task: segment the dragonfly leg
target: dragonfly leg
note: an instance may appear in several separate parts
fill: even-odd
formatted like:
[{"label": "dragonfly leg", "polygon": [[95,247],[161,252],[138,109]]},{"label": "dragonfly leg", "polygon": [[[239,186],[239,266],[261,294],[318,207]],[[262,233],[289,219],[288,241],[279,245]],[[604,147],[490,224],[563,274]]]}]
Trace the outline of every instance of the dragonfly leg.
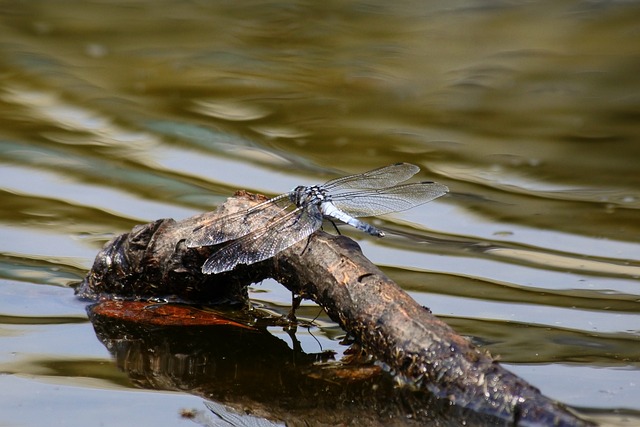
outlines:
[{"label": "dragonfly leg", "polygon": [[303,255],[307,248],[308,248],[312,235],[309,235],[306,240],[306,242],[305,246],[300,254],[301,255]]},{"label": "dragonfly leg", "polygon": [[300,295],[296,295],[296,294],[292,292],[292,304],[291,309],[288,314],[287,317],[288,320],[293,323],[297,322],[297,319],[295,315],[295,311],[299,308],[302,300],[302,296]]},{"label": "dragonfly leg", "polygon": [[341,235],[341,233],[336,224],[333,220],[329,220],[333,226],[336,231],[338,235]]}]

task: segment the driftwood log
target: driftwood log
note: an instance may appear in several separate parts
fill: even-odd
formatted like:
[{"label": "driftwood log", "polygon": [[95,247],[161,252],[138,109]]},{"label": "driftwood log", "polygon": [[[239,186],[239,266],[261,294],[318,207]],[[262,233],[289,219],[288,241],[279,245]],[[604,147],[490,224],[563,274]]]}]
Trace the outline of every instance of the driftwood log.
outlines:
[{"label": "driftwood log", "polygon": [[215,275],[202,275],[201,265],[216,248],[187,248],[183,241],[195,227],[220,215],[244,209],[264,199],[241,191],[227,201],[220,211],[202,214],[178,222],[166,219],[135,227],[131,232],[117,237],[110,241],[97,256],[93,267],[76,291],[82,297],[93,300],[113,296],[136,299],[160,298],[204,304],[247,302],[247,286],[270,276],[297,295],[315,301],[370,355],[376,359],[404,388],[426,391],[437,398],[458,406],[498,420],[505,425],[532,426],[585,426],[593,424],[578,417],[563,405],[546,397],[537,389],[501,366],[487,352],[476,347],[416,302],[364,256],[356,243],[346,237],[317,232],[307,241],[300,242],[273,258],[251,266],[240,265],[233,271]]}]

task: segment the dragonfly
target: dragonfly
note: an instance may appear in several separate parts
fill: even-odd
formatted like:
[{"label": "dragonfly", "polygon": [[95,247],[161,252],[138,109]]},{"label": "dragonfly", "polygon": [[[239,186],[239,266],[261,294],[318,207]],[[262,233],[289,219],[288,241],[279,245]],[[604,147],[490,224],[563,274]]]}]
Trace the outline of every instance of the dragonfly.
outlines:
[{"label": "dragonfly", "polygon": [[341,221],[373,236],[382,237],[386,234],[381,230],[357,218],[374,216],[403,211],[430,201],[447,193],[449,189],[445,185],[430,181],[403,183],[420,171],[419,167],[409,163],[396,163],[391,165],[358,174],[336,178],[321,185],[298,186],[291,191],[267,200],[247,209],[210,220],[195,228],[185,242],[187,247],[192,248],[226,244],[212,254],[201,267],[204,274],[216,274],[232,270],[239,264],[249,265],[271,258],[320,229],[325,219]]}]

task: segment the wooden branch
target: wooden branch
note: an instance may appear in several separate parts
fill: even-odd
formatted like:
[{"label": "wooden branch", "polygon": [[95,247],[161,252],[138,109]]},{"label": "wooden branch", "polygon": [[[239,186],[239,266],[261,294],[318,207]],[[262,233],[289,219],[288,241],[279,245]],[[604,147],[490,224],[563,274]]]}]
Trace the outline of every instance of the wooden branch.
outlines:
[{"label": "wooden branch", "polygon": [[229,199],[220,213],[208,213],[181,221],[163,220],[137,227],[129,234],[120,236],[109,242],[97,257],[93,268],[77,291],[83,297],[93,299],[103,296],[115,295],[138,298],[149,297],[165,297],[202,303],[225,301],[247,303],[246,285],[271,276],[293,292],[316,302],[394,376],[398,382],[409,388],[428,391],[459,406],[501,419],[512,425],[586,426],[591,424],[578,418],[563,405],[543,396],[539,390],[501,366],[485,351],[478,349],[414,300],[363,255],[357,244],[348,238],[317,232],[307,241],[300,242],[272,259],[250,266],[240,266],[234,271],[212,276],[201,275],[200,266],[215,248],[187,249],[183,241],[197,225],[219,215],[244,209],[262,199],[245,193],[238,193],[235,198]]},{"label": "wooden branch", "polygon": [[[230,303],[243,304],[248,302],[247,285],[267,278],[264,268],[241,266],[232,272],[216,275],[203,275],[200,267],[213,250],[212,248],[188,249],[183,242],[196,226],[216,217],[218,213],[208,212],[177,222],[172,219],[161,219],[154,222],[134,227],[131,232],[116,237],[106,244],[95,259],[93,267],[75,292],[79,297],[90,300],[114,297],[126,297],[135,299],[154,298],[165,298],[169,300],[208,304]],[[220,212],[245,209],[265,198],[240,191]]]}]

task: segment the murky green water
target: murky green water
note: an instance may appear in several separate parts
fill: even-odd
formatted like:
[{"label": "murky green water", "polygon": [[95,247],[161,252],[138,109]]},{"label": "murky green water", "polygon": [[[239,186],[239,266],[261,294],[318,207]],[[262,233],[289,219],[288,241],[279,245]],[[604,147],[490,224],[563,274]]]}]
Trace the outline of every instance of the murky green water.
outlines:
[{"label": "murky green water", "polygon": [[[176,425],[181,407],[202,408],[202,399],[185,394],[139,390],[131,384],[96,337],[83,309],[68,286],[84,277],[102,243],[137,224],[164,217],[182,218],[213,208],[239,187],[274,195],[300,184],[322,182],[339,174],[359,172],[398,161],[414,162],[424,169],[418,178],[440,181],[452,189],[450,196],[377,223],[406,236],[376,240],[346,230],[391,277],[463,334],[486,346],[514,371],[550,395],[609,425],[640,424],[640,4],[635,2],[325,2],[8,2],[0,3],[0,373],[0,425]],[[289,296],[275,283],[256,286],[254,297],[270,309],[286,313]],[[301,339],[311,353],[320,347],[340,349],[330,324]],[[115,414],[123,405],[128,408],[127,419]],[[312,319],[318,311],[309,306],[305,310]]]}]

